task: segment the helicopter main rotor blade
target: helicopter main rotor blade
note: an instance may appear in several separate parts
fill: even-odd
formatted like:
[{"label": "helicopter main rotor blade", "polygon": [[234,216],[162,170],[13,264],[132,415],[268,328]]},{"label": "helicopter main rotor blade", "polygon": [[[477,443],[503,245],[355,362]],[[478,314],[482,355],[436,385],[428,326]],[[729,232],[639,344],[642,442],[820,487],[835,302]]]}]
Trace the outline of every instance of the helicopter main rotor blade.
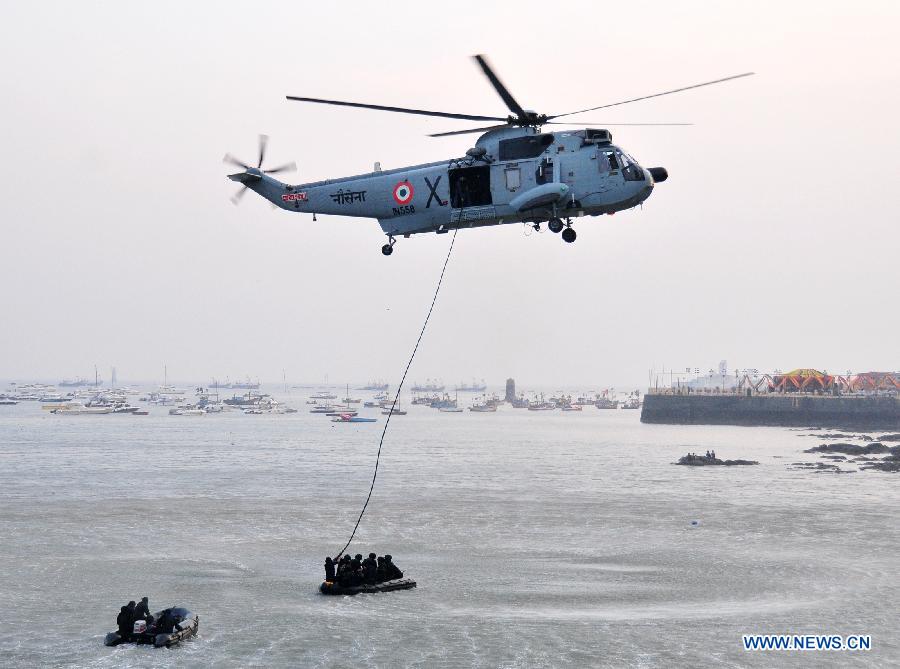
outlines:
[{"label": "helicopter main rotor blade", "polygon": [[508,108],[518,117],[523,118],[527,116],[526,112],[513,97],[494,72],[488,63],[485,56],[479,54],[473,57],[479,65],[485,75],[489,80]]},{"label": "helicopter main rotor blade", "polygon": [[303,97],[293,96],[286,96],[287,100],[299,101],[376,110],[438,117],[478,121],[505,121],[506,119],[501,117],[463,114],[424,110],[371,104]]},{"label": "helicopter main rotor blade", "polygon": [[289,171],[296,171],[297,167],[295,162],[291,162],[271,169],[261,170],[267,174],[272,174]]},{"label": "helicopter main rotor blade", "polygon": [[612,107],[680,92],[707,86],[732,80],[753,75],[753,72],[748,72],[698,84],[658,93],[639,97],[614,103],[607,104],[595,107],[549,116],[548,119],[554,119],[579,113]]},{"label": "helicopter main rotor blade", "polygon": [[231,164],[242,168],[246,170],[251,168],[249,165],[237,159],[230,154],[226,154],[223,158],[223,162]]},{"label": "helicopter main rotor blade", "polygon": [[598,126],[602,127],[609,126],[693,126],[693,123],[685,122],[644,123],[609,123],[599,122],[577,121],[566,122],[548,121],[543,124],[564,125],[573,125]]},{"label": "helicopter main rotor blade", "polygon": [[451,131],[439,133],[429,134],[428,137],[441,137],[466,134],[474,133],[487,132],[496,129],[511,127],[507,124],[502,125],[495,125],[483,127],[473,128],[463,130]]}]

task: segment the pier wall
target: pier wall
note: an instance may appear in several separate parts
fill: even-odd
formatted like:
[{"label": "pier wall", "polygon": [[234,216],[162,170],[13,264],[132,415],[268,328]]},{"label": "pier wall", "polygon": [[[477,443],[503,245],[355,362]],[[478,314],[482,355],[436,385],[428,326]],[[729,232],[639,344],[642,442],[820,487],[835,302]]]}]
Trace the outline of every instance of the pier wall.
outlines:
[{"label": "pier wall", "polygon": [[867,397],[788,394],[781,395],[695,394],[677,394],[649,393],[644,396],[641,419],[645,423],[670,424],[707,424],[765,426],[824,427],[864,430],[900,430],[900,398],[887,396],[871,396]]}]

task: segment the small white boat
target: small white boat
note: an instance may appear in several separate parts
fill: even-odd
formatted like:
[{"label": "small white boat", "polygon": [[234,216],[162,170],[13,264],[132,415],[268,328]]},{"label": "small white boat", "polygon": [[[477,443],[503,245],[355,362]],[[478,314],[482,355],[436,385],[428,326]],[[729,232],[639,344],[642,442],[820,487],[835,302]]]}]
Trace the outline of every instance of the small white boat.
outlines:
[{"label": "small white boat", "polygon": [[114,409],[110,406],[87,406],[79,402],[72,402],[60,406],[52,410],[52,413],[60,415],[79,415],[108,414]]},{"label": "small white boat", "polygon": [[179,407],[168,410],[170,415],[183,416],[201,416],[206,415],[206,410],[195,407]]},{"label": "small white boat", "polygon": [[441,407],[437,410],[440,412],[447,413],[462,413],[465,411],[459,407]]}]

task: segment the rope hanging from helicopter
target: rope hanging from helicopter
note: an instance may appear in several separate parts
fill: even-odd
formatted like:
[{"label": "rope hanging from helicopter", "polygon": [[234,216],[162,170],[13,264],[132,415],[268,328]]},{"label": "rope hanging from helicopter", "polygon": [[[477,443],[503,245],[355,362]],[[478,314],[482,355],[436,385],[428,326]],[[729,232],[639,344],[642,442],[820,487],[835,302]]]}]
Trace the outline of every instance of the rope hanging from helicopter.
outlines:
[{"label": "rope hanging from helicopter", "polygon": [[379,441],[373,474],[369,490],[362,508],[352,531],[346,543],[336,556],[342,556],[353,540],[372,496],[378,472],[384,441],[390,421],[398,402],[402,388],[415,357],[435,306],[438,295],[440,291],[447,267],[452,254],[459,227],[453,230],[450,246],[443,264],[433,297],[420,332],[399,383]]}]

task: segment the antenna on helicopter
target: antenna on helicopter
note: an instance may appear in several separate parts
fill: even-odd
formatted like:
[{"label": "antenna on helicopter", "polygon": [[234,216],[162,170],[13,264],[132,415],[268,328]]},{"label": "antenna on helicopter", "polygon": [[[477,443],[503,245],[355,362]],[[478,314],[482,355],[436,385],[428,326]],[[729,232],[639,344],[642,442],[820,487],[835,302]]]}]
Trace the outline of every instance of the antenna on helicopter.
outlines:
[{"label": "antenna on helicopter", "polygon": [[259,141],[258,162],[255,168],[229,154],[223,156],[223,162],[243,168],[246,172],[228,175],[231,180],[243,183],[242,187],[232,196],[231,200],[234,205],[239,204],[248,188],[248,183],[260,180],[262,174],[274,174],[282,172],[293,171],[297,169],[296,163],[292,162],[270,169],[262,169],[269,139],[267,135],[259,134]]},{"label": "antenna on helicopter", "polygon": [[589,111],[598,110],[703,87],[753,75],[753,71],[617,102],[560,114],[548,115],[524,109],[512,95],[496,74],[484,55],[472,56],[486,77],[512,114],[505,117],[456,113],[324,99],[287,95],[289,100],[376,110],[463,120],[480,121],[495,121],[495,125],[431,134],[431,138],[488,131],[508,127],[538,127],[545,124],[568,125],[637,126],[685,126],[693,123],[598,123],[582,121],[553,121],[556,119]]}]

